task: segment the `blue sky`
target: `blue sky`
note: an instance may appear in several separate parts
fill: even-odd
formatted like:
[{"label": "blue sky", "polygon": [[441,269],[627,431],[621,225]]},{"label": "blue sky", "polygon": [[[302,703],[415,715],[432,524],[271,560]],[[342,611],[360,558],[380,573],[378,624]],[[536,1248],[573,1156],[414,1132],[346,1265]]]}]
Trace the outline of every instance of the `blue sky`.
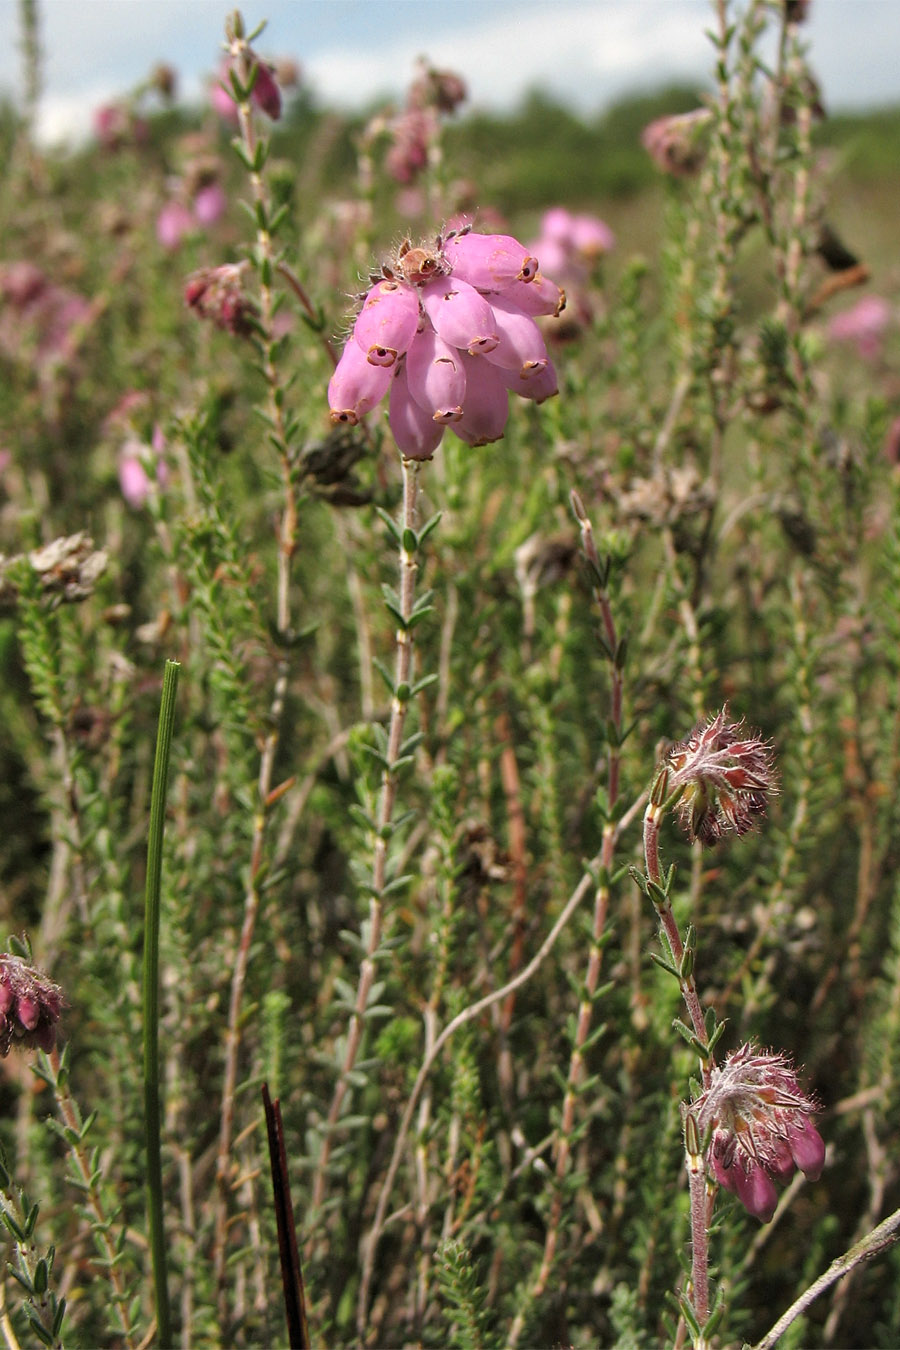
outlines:
[{"label": "blue sky", "polygon": [[[243,7],[248,24],[267,16],[269,23],[259,48],[266,56],[294,56],[320,101],[354,108],[382,93],[400,94],[420,53],[465,75],[474,105],[504,109],[514,105],[526,89],[541,86],[583,112],[594,112],[626,92],[653,88],[670,79],[703,80],[710,70],[710,46],[702,31],[712,20],[709,0],[260,0],[260,8]],[[45,56],[45,92],[39,125],[46,140],[88,129],[91,108],[137,83],[157,61],[166,61],[178,70],[183,98],[197,98],[217,61],[225,17],[232,5],[222,0],[39,0]],[[900,102],[900,7],[895,0],[814,0],[806,33],[828,108],[841,109]],[[18,79],[18,0],[0,0],[0,88],[13,92]]]}]

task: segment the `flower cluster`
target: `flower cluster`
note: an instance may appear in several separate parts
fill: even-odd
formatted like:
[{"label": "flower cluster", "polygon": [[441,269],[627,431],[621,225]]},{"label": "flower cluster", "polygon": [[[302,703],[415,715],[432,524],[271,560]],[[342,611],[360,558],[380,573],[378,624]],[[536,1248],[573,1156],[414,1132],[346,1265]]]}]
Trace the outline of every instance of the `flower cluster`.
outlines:
[{"label": "flower cluster", "polygon": [[677,808],[679,821],[691,839],[710,844],[729,831],[741,835],[752,828],[758,816],[765,811],[768,795],[777,790],[770,745],[745,727],[744,722],[729,722],[727,705],[707,723],[698,725],[686,740],[674,746],[666,757],[668,790],[682,790]]},{"label": "flower cluster", "polygon": [[48,1053],[53,1049],[56,1037],[56,1027],[64,1003],[62,991],[43,974],[25,963],[21,958],[4,953],[0,955],[0,1056],[5,1057],[13,1046],[23,1049],[39,1048]]},{"label": "flower cluster", "polygon": [[332,422],[354,425],[376,406],[390,389],[390,426],[402,455],[416,459],[431,459],[447,426],[468,445],[483,446],[501,438],[507,421],[509,391],[539,403],[557,393],[557,378],[534,316],[558,314],[566,301],[563,291],[540,273],[538,259],[510,235],[479,235],[466,226],[428,247],[412,247],[408,239],[368,292],[327,391]]},{"label": "flower cluster", "polygon": [[541,234],[533,248],[540,254],[545,266],[562,280],[587,280],[583,267],[612,250],[615,245],[615,236],[609,226],[599,217],[584,213],[571,213],[563,207],[554,207],[544,213],[541,223]]},{"label": "flower cluster", "polygon": [[881,354],[885,333],[891,321],[891,310],[887,301],[876,295],[866,295],[849,309],[835,315],[828,324],[828,336],[834,341],[844,341],[854,343],[860,356],[868,360],[876,360]]},{"label": "flower cluster", "polygon": [[709,1170],[720,1185],[736,1195],[748,1211],[766,1223],[772,1218],[777,1204],[776,1181],[787,1181],[798,1167],[810,1181],[820,1178],[825,1158],[825,1144],[810,1120],[817,1107],[815,1101],[801,1090],[789,1060],[782,1054],[760,1051],[747,1043],[729,1055],[723,1066],[712,1069],[710,1084],[691,1107],[702,1135],[711,1134],[707,1157]]},{"label": "flower cluster", "polygon": [[373,131],[383,126],[390,134],[392,143],[385,159],[386,170],[395,181],[404,184],[412,184],[427,165],[430,147],[436,144],[441,116],[451,115],[467,96],[466,83],[452,71],[436,69],[420,58],[416,78],[410,88],[405,107],[399,114],[387,118],[377,117],[370,126]]},{"label": "flower cluster", "polygon": [[0,352],[12,360],[32,361],[41,373],[66,360],[75,352],[80,331],[87,326],[95,313],[85,298],[63,286],[57,284],[35,264],[28,260],[0,264]]},{"label": "flower cluster", "polygon": [[642,144],[660,170],[674,177],[691,177],[700,169],[706,156],[708,144],[708,134],[712,121],[712,113],[707,109],[698,109],[687,113],[664,116],[653,121],[644,128],[641,137]]},{"label": "flower cluster", "polygon": [[151,444],[147,445],[134,435],[128,436],[119,453],[118,468],[119,485],[123,496],[128,505],[135,509],[142,508],[155,490],[164,488],[169,480],[168,468],[164,459],[165,443],[161,428],[157,423],[153,430]]},{"label": "flower cluster", "polygon": [[594,285],[598,261],[615,247],[615,237],[609,226],[599,217],[585,213],[573,213],[558,205],[546,211],[542,217],[540,236],[528,246],[530,251],[541,258],[542,265],[566,289],[567,301],[566,314],[558,324],[548,325],[551,337],[560,338],[576,336],[581,329],[592,321],[595,311]]},{"label": "flower cluster", "polygon": [[244,278],[249,264],[243,262],[201,269],[191,275],[185,284],[184,295],[186,304],[201,317],[210,321],[216,326],[237,336],[249,336],[258,330],[258,309],[244,289]]}]

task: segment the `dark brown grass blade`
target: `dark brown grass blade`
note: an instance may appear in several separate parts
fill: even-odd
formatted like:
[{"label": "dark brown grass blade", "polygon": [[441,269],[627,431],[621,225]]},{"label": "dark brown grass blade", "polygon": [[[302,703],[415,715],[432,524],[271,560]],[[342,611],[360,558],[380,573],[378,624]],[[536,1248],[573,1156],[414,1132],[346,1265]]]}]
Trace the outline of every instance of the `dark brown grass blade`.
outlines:
[{"label": "dark brown grass blade", "polygon": [[310,1350],[303,1281],[291,1200],[279,1099],[271,1101],[267,1083],[263,1083],[262,1093],[266,1119],[281,1267],[290,1350]]}]

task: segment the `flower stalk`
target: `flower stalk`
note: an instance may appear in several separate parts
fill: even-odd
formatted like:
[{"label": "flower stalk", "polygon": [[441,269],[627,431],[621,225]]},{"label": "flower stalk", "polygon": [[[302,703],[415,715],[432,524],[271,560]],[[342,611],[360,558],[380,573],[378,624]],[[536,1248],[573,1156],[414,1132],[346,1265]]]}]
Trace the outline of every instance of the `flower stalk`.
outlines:
[{"label": "flower stalk", "polygon": [[396,608],[388,600],[388,607],[397,624],[395,666],[387,744],[383,753],[380,791],[372,831],[374,839],[368,921],[364,928],[366,946],[359,972],[354,1008],[348,1026],[345,1051],[323,1131],[321,1148],[312,1185],[312,1212],[319,1213],[326,1194],[332,1139],[338,1126],[362,1040],[366,1013],[375,978],[377,953],[381,944],[384,913],[384,894],[388,879],[388,857],[397,792],[398,772],[405,760],[404,731],[411,699],[418,690],[412,682],[413,631],[416,621],[428,611],[427,595],[417,605],[415,595],[419,545],[437,522],[435,517],[421,532],[416,532],[420,463],[401,455],[403,490],[399,527],[387,520],[399,547],[399,590]]},{"label": "flower stalk", "polygon": [[161,915],[161,887],[162,853],[169,760],[173,733],[179,669],[178,662],[167,661],[165,666],[151,797],[144,928],[143,989],[143,1047],[148,1231],[151,1246],[157,1325],[160,1345],[166,1347],[172,1344],[171,1317],[167,1278],[167,1264],[161,1155],[161,1123],[159,1037],[159,939]]}]

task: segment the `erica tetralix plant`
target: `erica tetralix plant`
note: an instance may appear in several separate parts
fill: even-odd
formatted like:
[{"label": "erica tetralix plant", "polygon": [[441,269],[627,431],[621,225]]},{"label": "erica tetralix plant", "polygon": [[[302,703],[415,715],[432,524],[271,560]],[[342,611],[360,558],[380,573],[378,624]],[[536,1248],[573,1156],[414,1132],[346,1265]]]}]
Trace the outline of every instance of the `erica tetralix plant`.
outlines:
[{"label": "erica tetralix plant", "polygon": [[390,391],[389,423],[400,452],[409,459],[431,459],[447,426],[465,442],[476,447],[501,439],[506,425],[510,391],[539,403],[557,393],[557,377],[534,317],[559,314],[565,303],[564,291],[540,273],[538,259],[512,236],[475,234],[469,226],[437,238],[433,246],[414,246],[407,239],[372,282],[328,389],[332,422],[354,425]]}]

